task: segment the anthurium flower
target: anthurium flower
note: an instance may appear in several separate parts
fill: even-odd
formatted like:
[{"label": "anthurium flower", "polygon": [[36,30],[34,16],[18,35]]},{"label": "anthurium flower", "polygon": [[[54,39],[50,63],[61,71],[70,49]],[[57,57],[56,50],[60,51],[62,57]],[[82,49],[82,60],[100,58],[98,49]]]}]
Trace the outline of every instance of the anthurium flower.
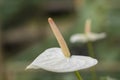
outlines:
[{"label": "anthurium flower", "polygon": [[57,72],[73,72],[79,70],[88,68],[97,64],[98,61],[95,59],[90,57],[84,56],[70,55],[70,53],[66,43],[64,40],[64,39],[58,29],[56,25],[52,19],[50,18],[49,17],[48,21],[52,30],[56,37],[61,48],[56,47],[54,48],[50,48],[46,50],[42,53],[29,65],[28,65],[26,69],[43,69],[48,71]]},{"label": "anthurium flower", "polygon": [[91,32],[90,27],[91,29],[91,21],[92,20],[88,19],[86,21],[85,29],[85,33],[78,33],[71,36],[70,41],[71,43],[80,42],[84,43],[90,41],[94,41],[105,38],[106,36],[106,34],[104,33],[95,33]]}]

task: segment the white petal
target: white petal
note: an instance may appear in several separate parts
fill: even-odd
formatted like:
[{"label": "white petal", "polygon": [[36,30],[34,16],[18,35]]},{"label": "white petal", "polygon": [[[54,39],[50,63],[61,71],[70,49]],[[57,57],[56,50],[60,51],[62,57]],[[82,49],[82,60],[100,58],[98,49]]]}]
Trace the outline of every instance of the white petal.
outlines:
[{"label": "white petal", "polygon": [[[62,60],[61,59],[65,58],[63,53],[62,53],[60,48],[50,48],[46,50],[37,57],[27,68],[27,69],[32,68],[36,69],[41,68],[39,66],[49,63],[55,62],[60,60],[58,59]],[[57,61],[54,61],[55,60]],[[33,66],[34,66],[34,67],[33,68]]]},{"label": "white petal", "polygon": [[104,33],[99,33],[98,35],[100,40],[101,39],[102,39],[106,37],[106,34]]},{"label": "white petal", "polygon": [[88,41],[87,37],[83,34],[75,34],[71,36],[70,41],[72,43],[79,42],[83,42],[83,43]]},{"label": "white petal", "polygon": [[40,68],[48,71],[57,72],[72,72],[74,71],[83,69],[88,68],[95,65],[96,63],[97,65],[97,60],[90,57],[82,56],[76,56],[74,55],[69,58],[66,58],[63,54],[60,48],[52,48],[48,49],[37,57],[27,68],[28,69],[33,69],[31,68],[36,69],[40,69]]},{"label": "white petal", "polygon": [[78,33],[71,36],[70,41],[72,43],[80,42],[84,43],[90,41],[94,41],[105,38],[106,36],[106,34],[104,33],[100,33],[96,34],[98,33],[92,33],[92,32],[86,35],[84,34],[78,34]]},{"label": "white petal", "polygon": [[91,34],[87,34],[89,35],[87,36],[89,40],[90,41],[94,41],[105,38],[106,36],[106,34],[104,33],[89,33]]}]

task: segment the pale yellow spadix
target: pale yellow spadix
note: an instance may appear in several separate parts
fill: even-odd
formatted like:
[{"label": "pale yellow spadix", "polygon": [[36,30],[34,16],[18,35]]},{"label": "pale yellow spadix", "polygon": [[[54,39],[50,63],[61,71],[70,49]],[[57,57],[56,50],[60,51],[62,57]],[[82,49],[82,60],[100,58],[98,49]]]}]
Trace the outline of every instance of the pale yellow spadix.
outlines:
[{"label": "pale yellow spadix", "polygon": [[85,25],[85,34],[89,34],[91,31],[91,20],[89,19],[87,19]]},{"label": "pale yellow spadix", "polygon": [[70,52],[65,41],[60,32],[52,18],[48,18],[48,21],[53,32],[62,50],[65,56],[66,57],[70,57]]}]

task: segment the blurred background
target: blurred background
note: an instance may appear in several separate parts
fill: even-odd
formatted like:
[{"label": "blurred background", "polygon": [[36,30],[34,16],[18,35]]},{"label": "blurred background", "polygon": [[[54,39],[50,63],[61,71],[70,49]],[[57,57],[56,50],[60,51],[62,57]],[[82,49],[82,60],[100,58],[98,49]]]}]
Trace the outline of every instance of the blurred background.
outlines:
[{"label": "blurred background", "polygon": [[[59,46],[49,26],[48,21],[47,22],[48,17],[52,17],[55,21],[64,37],[67,43],[72,54],[81,55],[88,55],[88,51],[86,45],[87,44],[78,43],[80,44],[74,44],[70,43],[69,39],[72,34],[79,33],[83,33],[84,31],[85,20],[89,17],[92,21],[92,32],[100,33],[101,32],[105,32],[108,36],[104,39],[93,42],[93,45],[95,53],[99,62],[96,66],[96,69],[99,80],[120,80],[120,62],[119,64],[120,58],[120,4],[120,0],[0,0],[0,80],[77,80],[76,76],[72,73],[62,73],[64,74],[50,72],[43,70],[31,70],[25,71],[26,66],[30,64],[38,55],[46,49],[52,47],[59,47]],[[85,80],[92,80],[90,74],[89,69],[79,71],[84,79]]]}]

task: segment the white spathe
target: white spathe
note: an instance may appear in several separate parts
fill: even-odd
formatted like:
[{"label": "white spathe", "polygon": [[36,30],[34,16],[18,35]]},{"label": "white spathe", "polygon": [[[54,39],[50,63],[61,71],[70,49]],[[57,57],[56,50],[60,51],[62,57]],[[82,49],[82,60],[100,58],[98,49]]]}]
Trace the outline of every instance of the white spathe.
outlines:
[{"label": "white spathe", "polygon": [[66,58],[63,53],[61,49],[62,48],[50,48],[46,50],[42,53],[29,65],[28,65],[26,69],[43,69],[48,71],[57,72],[71,72],[79,70],[88,68],[97,64],[98,61],[97,60],[90,57],[85,56],[81,56],[73,55],[69,58]]},{"label": "white spathe", "polygon": [[87,34],[84,34],[80,33],[82,34],[79,33],[75,34],[70,37],[70,42],[73,43],[80,42],[84,43],[90,41],[94,41],[105,38],[106,36],[106,34],[104,33],[93,33],[91,32]]}]

